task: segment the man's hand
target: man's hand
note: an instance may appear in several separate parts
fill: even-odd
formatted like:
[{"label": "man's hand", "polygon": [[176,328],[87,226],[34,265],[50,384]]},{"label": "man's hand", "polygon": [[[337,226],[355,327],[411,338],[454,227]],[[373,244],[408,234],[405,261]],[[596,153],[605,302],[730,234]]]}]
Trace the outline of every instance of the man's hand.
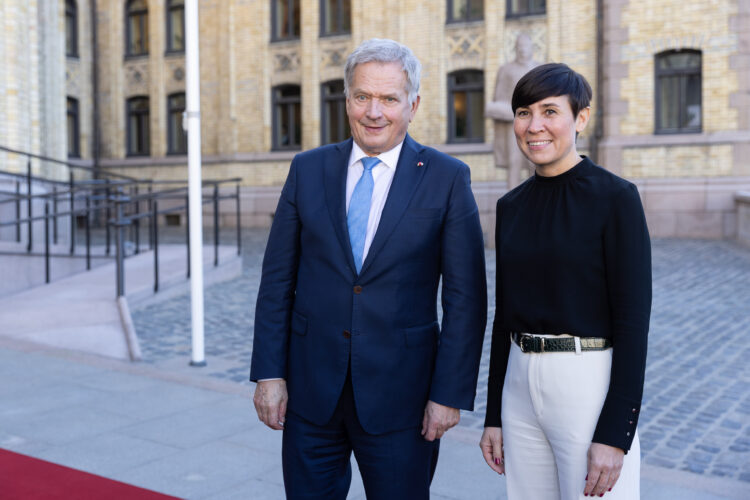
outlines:
[{"label": "man's hand", "polygon": [[426,441],[432,441],[436,439],[440,439],[447,430],[458,424],[460,417],[460,413],[459,409],[453,408],[436,403],[432,401],[428,401],[425,409],[421,433]]},{"label": "man's hand", "polygon": [[479,445],[482,451],[485,460],[491,469],[501,475],[505,473],[504,455],[503,448],[502,429],[499,427],[485,427]]},{"label": "man's hand", "polygon": [[253,398],[254,405],[259,419],[272,429],[278,430],[282,430],[284,425],[287,406],[288,396],[285,380],[280,379],[276,380],[258,381]]},{"label": "man's hand", "polygon": [[584,496],[602,496],[614,486],[619,477],[623,464],[624,451],[622,449],[599,443],[592,443],[588,452],[588,473],[584,490]]}]

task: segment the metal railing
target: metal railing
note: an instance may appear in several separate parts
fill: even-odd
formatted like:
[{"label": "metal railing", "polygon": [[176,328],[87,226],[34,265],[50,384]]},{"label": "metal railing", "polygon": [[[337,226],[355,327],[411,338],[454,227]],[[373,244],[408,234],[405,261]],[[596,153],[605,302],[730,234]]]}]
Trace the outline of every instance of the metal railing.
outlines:
[{"label": "metal railing", "polygon": [[[114,231],[116,274],[116,292],[118,297],[125,295],[126,231],[132,244],[132,255],[141,253],[141,220],[148,224],[148,247],[154,254],[154,292],[159,291],[159,217],[171,214],[185,214],[185,242],[188,257],[190,251],[188,209],[188,190],[186,181],[163,181],[136,178],[79,165],[0,146],[0,150],[26,157],[26,174],[0,170],[0,178],[10,179],[14,186],[14,191],[0,191],[0,206],[12,204],[14,216],[9,220],[0,220],[0,227],[15,227],[15,242],[22,243],[23,228],[26,227],[26,252],[0,251],[1,254],[44,256],[45,284],[51,281],[51,257],[86,258],[86,270],[90,270],[92,258],[111,258],[112,236]],[[240,178],[202,181],[202,205],[212,205],[214,266],[219,266],[219,231],[221,200],[235,200],[236,236],[237,255],[241,254]],[[63,165],[68,168],[68,182],[35,176],[32,171],[32,159]],[[52,249],[59,242],[59,222],[68,216],[69,220],[69,252],[61,253]],[[103,255],[92,255],[92,224],[104,229]],[[44,253],[34,252],[34,224],[43,224]],[[83,255],[77,253],[78,221],[83,221],[85,251]],[[233,191],[221,193],[220,186],[234,183]],[[86,176],[76,180],[74,170],[82,170]],[[188,258],[186,277],[190,277]],[[43,204],[43,210],[34,208]]]}]

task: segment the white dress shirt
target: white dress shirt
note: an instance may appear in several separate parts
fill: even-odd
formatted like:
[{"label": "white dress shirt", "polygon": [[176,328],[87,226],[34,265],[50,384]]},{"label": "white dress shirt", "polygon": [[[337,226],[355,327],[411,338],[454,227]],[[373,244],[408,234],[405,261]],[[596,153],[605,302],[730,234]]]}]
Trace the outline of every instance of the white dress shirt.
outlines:
[{"label": "white dress shirt", "polygon": [[[378,227],[381,216],[395,173],[403,141],[394,148],[377,156],[380,161],[372,170],[374,184],[363,252],[362,261],[366,259],[370,247]],[[360,179],[364,169],[361,159],[368,156],[354,141],[348,164],[346,188],[346,209],[348,213],[351,197],[357,183]]]}]

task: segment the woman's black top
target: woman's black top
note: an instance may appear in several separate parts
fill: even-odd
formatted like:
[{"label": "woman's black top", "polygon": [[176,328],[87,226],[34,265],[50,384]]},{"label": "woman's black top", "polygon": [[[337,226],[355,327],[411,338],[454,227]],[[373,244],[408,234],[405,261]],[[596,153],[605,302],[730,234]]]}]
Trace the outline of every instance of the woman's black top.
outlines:
[{"label": "woman's black top", "polygon": [[584,157],[576,166],[555,177],[533,176],[501,198],[497,204],[496,235],[496,309],[493,329],[485,426],[501,426],[501,396],[510,348],[509,332],[541,334],[568,334],[581,337],[606,337],[613,341],[613,355],[609,388],[592,441],[629,450],[638,420],[643,389],[651,300],[651,262],[650,241],[642,204],[635,185],[603,169]]}]

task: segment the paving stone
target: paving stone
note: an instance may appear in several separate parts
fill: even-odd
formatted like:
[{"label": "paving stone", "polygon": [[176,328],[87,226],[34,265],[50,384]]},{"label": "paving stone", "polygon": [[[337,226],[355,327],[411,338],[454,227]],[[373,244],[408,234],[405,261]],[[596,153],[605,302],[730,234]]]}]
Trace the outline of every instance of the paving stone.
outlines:
[{"label": "paving stone", "polygon": [[[639,424],[642,456],[647,463],[701,474],[710,471],[750,483],[750,427],[747,416],[750,412],[750,348],[745,346],[750,320],[746,305],[750,303],[750,250],[728,241],[653,239],[652,244],[653,302],[642,412]],[[248,378],[254,326],[253,318],[263,254],[268,234],[267,230],[243,230],[243,274],[233,280],[208,287],[205,292],[206,377],[249,385]],[[187,359],[190,354],[190,301],[188,296],[180,296],[132,311],[145,362],[156,365]],[[481,429],[484,418],[492,320],[494,316],[495,253],[486,251],[489,312],[474,413],[462,412],[460,427]],[[738,469],[717,467],[721,463],[737,463]],[[233,233],[221,234],[222,241],[234,241]]]}]

